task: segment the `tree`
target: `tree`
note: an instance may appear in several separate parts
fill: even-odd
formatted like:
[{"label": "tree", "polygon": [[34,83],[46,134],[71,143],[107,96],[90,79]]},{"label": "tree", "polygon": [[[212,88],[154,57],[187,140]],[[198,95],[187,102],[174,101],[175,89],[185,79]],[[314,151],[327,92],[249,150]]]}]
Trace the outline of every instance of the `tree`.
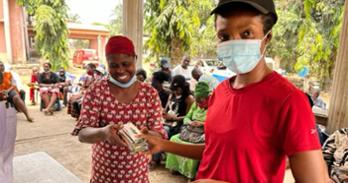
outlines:
[{"label": "tree", "polygon": [[301,55],[298,59],[296,67],[300,67],[303,65],[307,65],[311,66],[312,72],[321,82],[323,87],[328,86],[329,82],[332,78],[332,73],[337,54],[339,42],[339,34],[341,30],[343,14],[344,0],[304,0],[304,11],[305,17],[304,24],[300,27],[299,34],[299,43],[297,48]]},{"label": "tree", "polygon": [[289,72],[297,72],[305,67],[309,67],[311,76],[315,76],[322,82],[322,86],[328,85],[327,81],[331,80],[332,76],[332,71],[337,52],[339,33],[342,26],[343,6],[344,0],[288,0],[276,0],[277,10],[280,16],[277,24],[273,30],[273,40],[268,50],[268,55],[280,58],[283,67]]},{"label": "tree", "polygon": [[69,64],[68,63],[68,55],[69,51],[68,46],[68,30],[66,22],[68,18],[67,11],[67,6],[64,0],[17,0],[18,4],[25,7],[29,15],[34,17],[35,44],[37,49],[41,54],[44,59],[49,60],[52,65],[53,70],[63,67],[67,68]]},{"label": "tree", "polygon": [[295,72],[294,66],[296,63],[298,55],[296,48],[298,44],[298,31],[300,27],[303,22],[302,14],[302,2],[298,0],[290,0],[286,1],[282,0],[276,0],[276,4],[278,16],[278,21],[272,30],[273,36],[270,46],[267,49],[267,55],[279,58],[281,62],[281,68],[283,68],[289,72]]},{"label": "tree", "polygon": [[209,14],[210,10],[214,3],[214,0],[202,0],[198,3],[191,0],[147,0],[145,4],[145,32],[150,35],[145,44],[145,49],[150,50],[150,58],[154,58],[156,61],[162,55],[170,56],[174,62],[178,62],[184,54],[193,52],[197,55],[201,54],[196,52],[198,49],[192,52],[192,44],[194,40],[197,46],[202,37],[199,33],[204,33]]},{"label": "tree", "polygon": [[122,27],[123,17],[123,13],[122,4],[117,4],[114,9],[113,14],[111,16],[112,20],[111,18],[110,24],[107,27],[107,28],[110,32],[111,35],[117,35],[122,33]]},{"label": "tree", "polygon": [[77,14],[72,14],[71,12],[68,16],[68,18],[67,22],[72,23],[80,23],[78,24],[82,23],[80,19],[82,18]]}]

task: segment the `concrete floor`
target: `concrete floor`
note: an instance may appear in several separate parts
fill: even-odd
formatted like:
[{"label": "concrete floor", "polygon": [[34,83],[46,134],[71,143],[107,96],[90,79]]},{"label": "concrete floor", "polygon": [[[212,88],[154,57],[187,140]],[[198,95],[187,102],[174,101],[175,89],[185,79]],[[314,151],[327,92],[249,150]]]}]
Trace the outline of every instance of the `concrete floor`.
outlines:
[{"label": "concrete floor", "polygon": [[[38,110],[38,106],[29,106],[29,110],[35,120],[34,124],[26,122],[23,114],[18,114],[18,119],[17,134],[15,155],[18,156],[41,151],[45,152],[78,177],[84,182],[89,182],[90,173],[91,153],[90,145],[81,143],[74,137],[70,135],[70,133],[74,127],[76,121],[66,114],[65,110],[58,112],[53,116],[45,116]],[[162,167],[159,167],[150,172],[150,181],[154,183],[175,183],[182,183],[187,182],[186,178],[179,176],[174,176],[167,170]],[[287,173],[284,183],[294,182],[290,172]]]}]

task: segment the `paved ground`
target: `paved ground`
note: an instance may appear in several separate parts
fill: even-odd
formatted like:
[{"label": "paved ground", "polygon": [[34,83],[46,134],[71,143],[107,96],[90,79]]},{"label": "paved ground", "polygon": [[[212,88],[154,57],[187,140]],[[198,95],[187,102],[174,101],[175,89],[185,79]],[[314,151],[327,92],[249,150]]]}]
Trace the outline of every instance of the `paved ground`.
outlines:
[{"label": "paved ground", "polygon": [[[29,107],[30,112],[35,119],[35,123],[28,123],[26,122],[23,114],[17,114],[18,118],[17,135],[15,155],[22,155],[42,151],[48,154],[78,177],[84,182],[88,183],[90,174],[90,158],[91,154],[90,145],[79,143],[76,137],[70,135],[76,121],[66,114],[65,111],[58,112],[53,116],[45,116],[38,111],[38,106]],[[150,172],[150,178],[151,182],[158,183],[169,182],[182,183],[187,182],[186,179],[180,176],[174,176],[162,167],[159,167]]]},{"label": "paved ground", "polygon": [[[78,177],[84,182],[88,183],[90,174],[90,158],[91,154],[90,145],[79,143],[76,138],[70,135],[76,121],[66,114],[65,110],[58,112],[53,116],[45,116],[38,110],[38,106],[29,106],[29,110],[36,122],[32,123],[26,122],[23,114],[17,114],[18,118],[17,135],[15,155],[23,155],[42,151],[48,154]],[[159,167],[150,172],[150,180],[154,183],[183,183],[188,181],[183,176],[174,176],[169,173],[169,171],[162,167]],[[284,183],[294,182],[291,175],[288,171]]]}]

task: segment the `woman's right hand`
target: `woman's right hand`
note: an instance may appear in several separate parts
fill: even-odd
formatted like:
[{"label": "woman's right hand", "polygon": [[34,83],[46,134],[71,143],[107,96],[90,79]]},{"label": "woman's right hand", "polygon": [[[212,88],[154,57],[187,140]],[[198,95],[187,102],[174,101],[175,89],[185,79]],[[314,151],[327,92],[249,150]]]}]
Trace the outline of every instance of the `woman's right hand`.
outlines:
[{"label": "woman's right hand", "polygon": [[116,145],[126,147],[128,146],[124,140],[118,135],[119,130],[123,127],[122,126],[121,124],[116,124],[112,123],[102,128],[103,132],[104,140],[113,145]]},{"label": "woman's right hand", "polygon": [[148,130],[148,129],[145,128],[141,130],[142,134],[138,136],[140,137],[138,138],[142,138],[146,140],[149,145],[149,148],[147,152],[144,153],[149,154],[153,154],[158,153],[163,151],[163,149],[162,145],[164,140],[159,136]]}]

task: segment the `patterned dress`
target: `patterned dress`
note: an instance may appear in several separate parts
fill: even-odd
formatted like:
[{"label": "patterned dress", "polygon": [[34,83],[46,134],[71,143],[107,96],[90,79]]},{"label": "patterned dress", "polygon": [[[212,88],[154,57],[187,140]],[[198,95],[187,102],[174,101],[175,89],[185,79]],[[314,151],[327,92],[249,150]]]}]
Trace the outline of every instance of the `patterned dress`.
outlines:
[{"label": "patterned dress", "polygon": [[323,147],[323,152],[324,158],[328,166],[331,179],[336,183],[347,183],[348,181],[348,128],[342,128],[342,129],[335,131],[326,141]]},{"label": "patterned dress", "polygon": [[[151,130],[159,132],[165,138],[166,134],[163,128],[162,110],[160,101],[156,90],[147,84],[141,82],[139,92],[132,102],[128,103],[121,103],[110,93],[107,77],[101,80],[94,83],[87,91],[84,97],[80,118],[73,133],[75,135],[77,135],[79,130],[86,127],[100,128],[105,126],[112,122],[116,124],[120,123],[124,124],[128,122],[131,122],[139,128],[146,127]],[[149,161],[146,156],[138,153],[133,155],[127,148],[109,144],[108,142],[104,141],[93,144],[92,149],[92,174],[91,183],[111,183],[122,182],[137,183],[135,182],[144,183],[149,182],[148,175],[148,163]]]}]

